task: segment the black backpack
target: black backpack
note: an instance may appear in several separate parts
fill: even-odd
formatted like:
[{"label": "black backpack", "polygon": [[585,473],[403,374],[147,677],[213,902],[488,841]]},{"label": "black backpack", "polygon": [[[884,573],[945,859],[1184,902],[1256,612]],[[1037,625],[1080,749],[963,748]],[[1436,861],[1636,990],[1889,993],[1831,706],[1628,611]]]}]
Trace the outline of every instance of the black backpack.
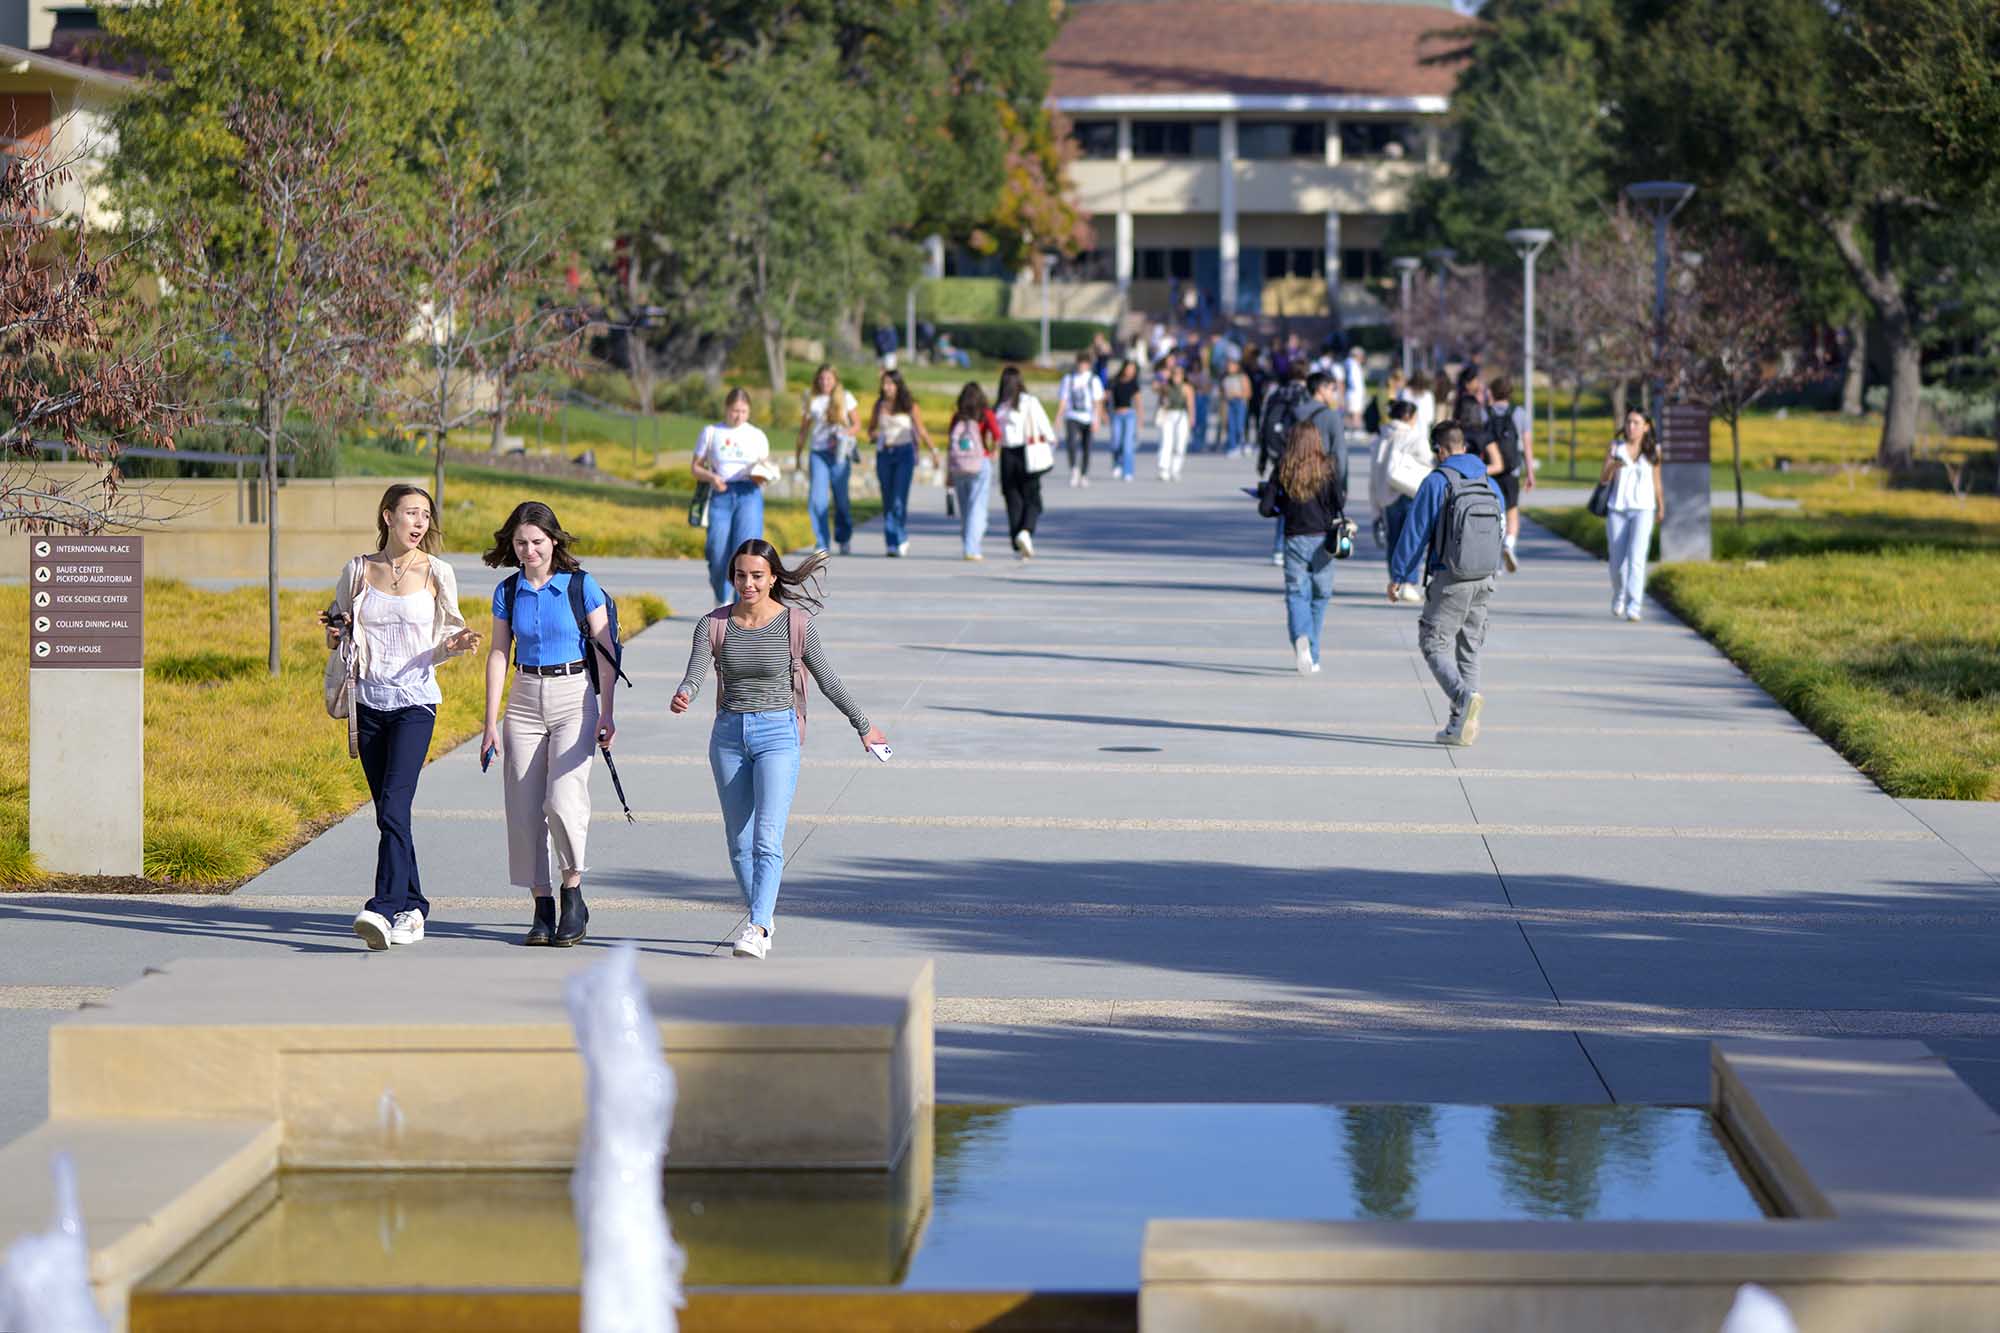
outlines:
[{"label": "black backpack", "polygon": [[1505,472],[1514,473],[1520,471],[1523,461],[1520,438],[1513,419],[1511,408],[1489,411],[1488,431],[1490,442],[1497,445]]},{"label": "black backpack", "polygon": [[[615,648],[608,651],[588,633],[587,613],[584,607],[584,570],[579,568],[572,572],[568,585],[568,601],[583,644],[584,660],[589,663],[599,656],[605,658],[610,664],[615,676],[629,688],[632,683],[622,670],[622,640],[615,598],[606,593],[607,627]],[[517,598],[521,575],[518,570],[506,579],[503,599],[511,614]],[[595,670],[585,670],[594,693],[599,692],[600,688]]]},{"label": "black backpack", "polygon": [[1305,417],[1308,400],[1303,384],[1289,381],[1274,391],[1271,401],[1266,404],[1260,429],[1260,462],[1270,465],[1282,458],[1293,426]]}]

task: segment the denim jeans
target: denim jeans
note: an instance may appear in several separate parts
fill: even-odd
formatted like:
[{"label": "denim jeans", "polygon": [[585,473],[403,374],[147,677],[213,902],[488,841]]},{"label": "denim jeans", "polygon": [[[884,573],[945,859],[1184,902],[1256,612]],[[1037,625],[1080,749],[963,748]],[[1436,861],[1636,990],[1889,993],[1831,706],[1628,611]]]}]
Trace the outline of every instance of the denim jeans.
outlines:
[{"label": "denim jeans", "polygon": [[1332,594],[1334,581],[1333,554],[1325,548],[1325,534],[1308,534],[1285,538],[1283,551],[1288,644],[1304,636],[1308,641],[1313,662],[1319,662],[1321,653],[1321,632],[1326,608]]},{"label": "denim jeans", "polygon": [[1611,509],[1606,516],[1608,555],[1614,605],[1625,608],[1643,608],[1647,575],[1647,562],[1655,516],[1653,508],[1639,509]]},{"label": "denim jeans", "polygon": [[968,556],[983,556],[983,540],[989,524],[989,495],[995,464],[990,459],[978,474],[952,478],[951,484],[955,492],[961,521],[964,553]]},{"label": "denim jeans", "polygon": [[[852,539],[852,527],[850,495],[851,462],[842,451],[810,452],[809,512],[816,545],[823,550],[833,550],[836,543],[846,545]],[[832,522],[829,527],[829,510]]]},{"label": "denim jeans", "polygon": [[729,570],[730,557],[742,542],[763,536],[764,506],[762,488],[754,481],[740,480],[711,496],[705,547],[712,591],[718,605],[733,601],[733,591]]},{"label": "denim jeans", "polygon": [[729,859],[753,923],[770,929],[783,872],[785,828],[800,769],[801,755],[795,716],[790,708],[755,713],[718,712],[710,737],[709,760],[723,814]]},{"label": "denim jeans", "polygon": [[1137,441],[1137,408],[1116,409],[1111,415],[1110,430],[1110,446],[1113,475],[1134,476]]},{"label": "denim jeans", "polygon": [[390,710],[377,710],[355,702],[359,756],[374,804],[379,835],[375,890],[365,909],[392,919],[397,912],[414,909],[429,919],[431,907],[421,891],[411,825],[411,807],[435,725],[435,708],[422,704]]},{"label": "denim jeans", "polygon": [[917,448],[914,443],[877,449],[876,466],[883,504],[883,527],[887,549],[893,553],[907,540],[908,500],[916,465]]},{"label": "denim jeans", "polygon": [[1245,433],[1247,421],[1247,399],[1233,398],[1227,401],[1226,438],[1226,452],[1233,455],[1245,446]]},{"label": "denim jeans", "polygon": [[1196,393],[1188,453],[1201,453],[1206,446],[1212,394]]}]

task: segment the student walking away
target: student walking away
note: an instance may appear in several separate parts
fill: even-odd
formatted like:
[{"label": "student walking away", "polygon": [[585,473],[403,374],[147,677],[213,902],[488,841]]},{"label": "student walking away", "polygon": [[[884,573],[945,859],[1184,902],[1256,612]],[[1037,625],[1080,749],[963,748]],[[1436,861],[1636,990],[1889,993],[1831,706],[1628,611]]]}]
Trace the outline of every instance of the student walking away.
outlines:
[{"label": "student walking away", "polygon": [[[510,882],[533,895],[533,917],[524,945],[570,947],[584,938],[589,915],[582,888],[591,805],[589,779],[596,746],[609,747],[615,735],[614,704],[620,657],[615,610],[599,583],[583,569],[573,554],[574,540],[545,503],[530,501],[518,505],[494,535],[494,545],[482,558],[489,567],[514,569],[496,588],[492,599],[493,637],[487,660],[482,761],[497,753],[502,762]],[[517,672],[500,715],[510,651]]]},{"label": "student walking away", "polygon": [[419,486],[390,485],[379,504],[375,552],[351,558],[339,576],[331,605],[318,616],[331,651],[325,681],[329,713],[349,720],[349,754],[360,759],[376,811],[378,842],[374,892],[353,922],[353,930],[373,951],[422,940],[431,908],[421,889],[411,824],[414,793],[428,753],[442,696],[435,675],[437,665],[478,646],[479,634],[468,628],[457,604],[457,581],[451,565],[435,555],[441,545],[431,496]]},{"label": "student walking away", "polygon": [[[1302,361],[1293,364],[1296,373],[1268,392],[1259,418],[1257,471],[1260,480],[1276,465],[1288,445],[1292,428],[1306,417],[1311,405],[1307,384],[1310,373]],[[1274,528],[1272,563],[1283,566],[1284,525],[1281,520]]]},{"label": "student walking away", "polygon": [[[1376,442],[1370,475],[1371,494],[1387,566],[1403,529],[1416,492],[1437,463],[1432,446],[1414,430],[1415,404],[1400,398],[1389,404],[1389,420]],[[1422,601],[1422,591],[1413,584],[1402,587],[1402,600],[1414,604]]]},{"label": "student walking away", "polygon": [[1633,622],[1641,621],[1651,537],[1657,522],[1664,522],[1664,494],[1657,441],[1649,421],[1640,410],[1628,410],[1623,429],[1611,445],[1599,481],[1606,487],[1608,507],[1606,517],[1613,617]]},{"label": "student walking away", "polygon": [[1137,446],[1137,423],[1142,383],[1138,365],[1128,359],[1121,362],[1109,385],[1108,394],[1110,402],[1109,422],[1113,475],[1125,481],[1132,480]]},{"label": "student walking away", "polygon": [[999,445],[1000,428],[982,390],[976,383],[966,383],[961,390],[948,431],[947,474],[954,493],[962,523],[963,559],[975,562],[983,560],[983,540],[988,524],[990,490],[994,455]]},{"label": "student walking away", "polygon": [[1224,456],[1231,458],[1238,456],[1246,446],[1248,410],[1251,393],[1251,383],[1240,359],[1232,357],[1221,380],[1225,419],[1225,443]]},{"label": "student walking away", "polygon": [[1072,487],[1087,486],[1093,432],[1104,424],[1105,387],[1090,372],[1088,355],[1078,354],[1072,369],[1060,382],[1058,396],[1063,418],[1065,450],[1070,467],[1070,483]]},{"label": "student walking away", "polygon": [[694,479],[714,487],[709,504],[705,550],[712,591],[718,601],[727,599],[728,585],[726,566],[728,552],[743,540],[762,535],[764,520],[763,486],[778,474],[771,460],[768,436],[749,421],[751,402],[748,392],[739,386],[728,391],[723,422],[705,427],[698,441],[691,466]]},{"label": "student walking away", "polygon": [[1165,381],[1160,391],[1156,423],[1160,434],[1158,476],[1161,481],[1176,481],[1180,478],[1186,454],[1196,396],[1182,365],[1177,361],[1169,366]]},{"label": "student walking away", "polygon": [[886,740],[848,696],[822,648],[812,614],[820,608],[817,584],[827,556],[818,552],[788,571],[770,543],[755,539],[736,552],[731,566],[736,595],[735,604],[718,608],[696,624],[687,671],[669,707],[674,714],[684,714],[698,696],[713,664],[721,678],[708,755],[723,815],[729,859],[750,916],[733,947],[734,956],[761,959],[770,953],[783,864],[786,821],[797,783],[806,721],[806,678],[809,673],[827,699],[847,717],[865,747],[886,747]]},{"label": "student walking away", "polygon": [[1345,487],[1326,453],[1321,432],[1314,423],[1301,422],[1296,425],[1274,476],[1259,486],[1260,514],[1280,520],[1285,536],[1283,552],[1288,639],[1292,646],[1300,675],[1319,672],[1322,624],[1334,583],[1333,563],[1344,525]]},{"label": "student walking away", "polygon": [[869,433],[876,446],[876,469],[883,502],[883,523],[887,557],[896,558],[908,555],[910,547],[908,531],[908,498],[917,467],[917,450],[921,444],[935,466],[935,451],[912,394],[899,371],[889,370],[882,374],[870,418]]},{"label": "student walking away", "polygon": [[1506,531],[1502,553],[1503,567],[1508,573],[1517,572],[1519,565],[1516,549],[1520,522],[1519,503],[1522,490],[1534,486],[1532,457],[1521,429],[1521,417],[1510,404],[1512,383],[1504,376],[1496,376],[1490,388],[1490,404],[1485,410],[1484,437],[1484,460],[1502,495],[1506,506]]},{"label": "student walking away", "polygon": [[810,449],[809,513],[816,546],[830,552],[837,544],[840,554],[849,555],[852,532],[850,488],[855,439],[859,431],[856,397],[844,388],[833,365],[823,363],[816,372],[803,409],[795,445],[794,470],[801,468]]},{"label": "student walking away", "polygon": [[1349,489],[1349,464],[1345,436],[1346,429],[1343,408],[1343,386],[1339,376],[1324,372],[1314,372],[1308,376],[1306,384],[1307,400],[1300,418],[1313,424],[1319,430],[1324,448],[1338,475],[1343,494]]},{"label": "student walking away", "polygon": [[1432,446],[1443,459],[1419,487],[1391,557],[1389,600],[1401,601],[1401,588],[1425,579],[1424,607],[1419,620],[1419,647],[1450,705],[1449,721],[1435,738],[1444,745],[1467,746],[1477,739],[1483,707],[1479,658],[1487,627],[1488,606],[1498,573],[1504,524],[1501,496],[1481,461],[1468,448],[1463,429],[1449,420],[1432,428]]},{"label": "student walking away", "polygon": [[1012,545],[1022,559],[1032,559],[1034,552],[1033,536],[1042,511],[1041,477],[1054,467],[1054,429],[1040,401],[1025,390],[1022,374],[1016,365],[1004,366],[996,389],[994,413],[1000,432],[999,473]]},{"label": "student walking away", "polygon": [[1351,429],[1360,429],[1363,424],[1363,415],[1368,403],[1366,370],[1362,352],[1357,343],[1349,346],[1342,372],[1344,384],[1346,423]]}]

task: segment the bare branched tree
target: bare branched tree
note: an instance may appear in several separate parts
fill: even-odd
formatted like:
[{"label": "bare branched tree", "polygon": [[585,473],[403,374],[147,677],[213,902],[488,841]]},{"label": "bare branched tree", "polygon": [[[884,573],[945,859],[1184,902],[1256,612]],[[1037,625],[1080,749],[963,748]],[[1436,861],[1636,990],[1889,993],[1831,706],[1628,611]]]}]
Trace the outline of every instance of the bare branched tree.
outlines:
[{"label": "bare branched tree", "polygon": [[226,219],[194,215],[181,226],[168,255],[167,274],[216,332],[209,349],[227,396],[255,405],[245,429],[263,446],[264,515],[268,526],[269,670],[280,671],[278,465],[290,414],[297,411],[321,422],[352,413],[369,389],[393,372],[408,322],[407,259],[395,241],[394,217],[348,145],[347,126],[280,103],[274,95],[256,95],[233,108],[228,123],[242,145],[235,196]]}]

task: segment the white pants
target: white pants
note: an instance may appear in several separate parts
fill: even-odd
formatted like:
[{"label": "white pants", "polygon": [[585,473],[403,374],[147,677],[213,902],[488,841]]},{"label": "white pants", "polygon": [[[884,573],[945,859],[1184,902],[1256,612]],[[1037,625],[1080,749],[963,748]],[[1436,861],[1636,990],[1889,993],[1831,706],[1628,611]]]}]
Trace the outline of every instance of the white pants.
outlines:
[{"label": "white pants", "polygon": [[1178,477],[1186,454],[1190,429],[1189,415],[1184,411],[1168,411],[1160,414],[1158,420],[1160,431],[1159,462],[1159,477],[1164,480]]},{"label": "white pants", "polygon": [[1643,602],[1647,572],[1647,558],[1656,512],[1650,509],[1613,509],[1606,515],[1610,573],[1614,608],[1639,607]]}]

